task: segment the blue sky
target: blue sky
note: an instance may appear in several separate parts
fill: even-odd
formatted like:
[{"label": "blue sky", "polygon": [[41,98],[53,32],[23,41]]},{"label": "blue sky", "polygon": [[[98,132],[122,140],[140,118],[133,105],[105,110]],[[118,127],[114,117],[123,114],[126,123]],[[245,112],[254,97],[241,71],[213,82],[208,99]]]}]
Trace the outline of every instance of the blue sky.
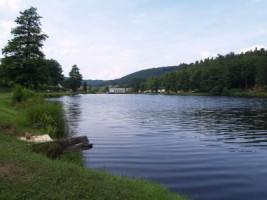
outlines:
[{"label": "blue sky", "polygon": [[130,73],[140,70],[155,67],[175,65],[194,62],[201,59],[231,52],[239,53],[257,47],[267,48],[267,0],[63,0],[49,0],[45,1],[39,0],[0,0],[0,49],[4,47],[12,36],[10,34],[11,28],[16,26],[14,21],[20,12],[32,6],[37,7],[38,14],[43,17],[41,21],[43,30],[49,37],[44,43],[43,51],[48,59],[53,58],[61,64],[65,76],[67,76],[71,68],[76,63],[85,79],[101,79],[105,80],[119,78]]}]

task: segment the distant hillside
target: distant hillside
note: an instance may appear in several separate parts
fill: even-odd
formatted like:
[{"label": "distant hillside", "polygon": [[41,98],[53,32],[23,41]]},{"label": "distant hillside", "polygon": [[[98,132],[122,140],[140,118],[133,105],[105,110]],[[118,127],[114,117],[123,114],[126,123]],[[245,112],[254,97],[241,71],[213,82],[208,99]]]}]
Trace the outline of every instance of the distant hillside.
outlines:
[{"label": "distant hillside", "polygon": [[89,85],[93,87],[104,86],[105,85],[107,81],[103,80],[83,80],[86,81],[87,85]]},{"label": "distant hillside", "polygon": [[86,81],[88,85],[95,86],[106,86],[110,85],[124,87],[129,87],[134,80],[136,79],[141,80],[145,82],[149,77],[154,76],[161,76],[169,72],[173,71],[178,70],[179,66],[168,66],[166,67],[152,68],[139,71],[133,73],[125,76],[121,78],[113,80],[106,80],[108,81],[100,80],[84,80]]},{"label": "distant hillside", "polygon": [[144,80],[144,81],[148,79],[149,77],[154,76],[161,76],[169,72],[174,71],[178,69],[178,66],[170,66],[166,67],[163,67],[147,69],[136,72],[123,77],[119,79],[114,79],[116,80],[109,81],[110,85],[116,85],[125,87],[129,86],[134,79]]}]

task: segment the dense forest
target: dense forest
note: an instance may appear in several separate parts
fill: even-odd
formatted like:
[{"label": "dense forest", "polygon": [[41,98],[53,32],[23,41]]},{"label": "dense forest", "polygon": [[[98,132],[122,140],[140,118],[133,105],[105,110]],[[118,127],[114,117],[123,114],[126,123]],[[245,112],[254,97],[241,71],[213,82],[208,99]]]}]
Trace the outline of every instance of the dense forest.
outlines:
[{"label": "dense forest", "polygon": [[227,90],[235,88],[244,89],[266,89],[267,81],[267,50],[263,49],[254,49],[256,50],[238,54],[230,53],[224,56],[220,55],[215,58],[209,58],[189,64],[183,64],[179,65],[179,70],[168,73],[160,77],[151,76],[146,82],[146,88],[156,92],[160,89],[165,89],[166,92],[171,92],[175,93],[181,91],[196,91],[207,92],[213,95],[227,94]]}]

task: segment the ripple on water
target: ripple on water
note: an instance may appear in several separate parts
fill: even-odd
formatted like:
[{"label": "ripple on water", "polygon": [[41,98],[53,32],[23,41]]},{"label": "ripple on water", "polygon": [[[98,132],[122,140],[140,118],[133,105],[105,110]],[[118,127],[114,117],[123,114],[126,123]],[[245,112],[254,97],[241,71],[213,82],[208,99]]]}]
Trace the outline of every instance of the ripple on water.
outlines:
[{"label": "ripple on water", "polygon": [[219,97],[202,97],[155,95],[80,95],[80,97],[66,97],[62,98],[68,119],[76,134],[87,135],[94,144],[94,148],[84,153],[85,160],[88,167],[104,170],[117,174],[133,177],[138,177],[160,182],[171,190],[185,194],[194,199],[206,200],[223,199],[255,199],[260,200],[266,199],[267,171],[267,103],[266,99]]}]

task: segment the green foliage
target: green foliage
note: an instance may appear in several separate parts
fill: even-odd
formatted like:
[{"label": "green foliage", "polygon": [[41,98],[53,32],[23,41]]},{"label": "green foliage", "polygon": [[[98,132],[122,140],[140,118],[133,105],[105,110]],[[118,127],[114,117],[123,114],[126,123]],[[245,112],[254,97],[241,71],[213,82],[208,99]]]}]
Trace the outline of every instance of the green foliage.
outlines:
[{"label": "green foliage", "polygon": [[133,80],[129,82],[128,87],[131,87],[132,88],[132,92],[136,93],[140,91],[143,92],[145,89],[145,81],[147,80],[140,78],[135,77],[132,79]]},{"label": "green foliage", "polygon": [[87,92],[87,84],[84,80],[83,85],[83,92]]},{"label": "green foliage", "polygon": [[2,64],[1,63],[0,73],[6,82],[18,84],[31,88],[35,88],[46,81],[47,74],[45,68],[43,61],[44,55],[41,49],[43,45],[43,42],[48,36],[42,33],[40,19],[42,17],[37,14],[37,8],[31,7],[20,13],[20,15],[15,21],[18,26],[12,29],[11,34],[14,36],[2,50],[2,52],[5,57],[1,60]]},{"label": "green foliage", "polygon": [[226,87],[224,87],[223,90],[222,95],[225,96],[229,96],[230,94],[230,92],[228,88]]},{"label": "green foliage", "polygon": [[50,85],[54,86],[58,86],[58,84],[63,84],[64,80],[64,77],[62,73],[63,71],[60,64],[55,60],[53,59],[47,59],[49,60],[44,60],[46,68],[46,69],[48,72],[48,76]]},{"label": "green foliage", "polygon": [[164,67],[152,68],[138,71],[118,79],[105,81],[101,80],[85,80],[90,86],[95,87],[108,86],[110,85],[122,87],[131,87],[136,93],[140,88],[141,92],[145,90],[145,82],[152,76],[153,76],[159,77],[169,72],[178,70],[179,66],[168,66]]},{"label": "green foliage", "polygon": [[17,84],[24,86],[24,87],[37,89],[38,88],[45,84],[53,85],[62,84],[64,80],[61,67],[59,63],[52,59],[46,61],[45,56],[42,51],[43,43],[48,37],[46,34],[42,33],[40,20],[42,17],[37,14],[37,8],[31,7],[20,13],[16,20],[17,26],[10,31],[13,37],[2,50],[4,56],[1,60],[0,71],[0,85],[7,86],[11,87]]},{"label": "green foliage", "polygon": [[71,89],[72,91],[76,92],[79,87],[80,87],[82,79],[82,75],[80,74],[79,69],[77,66],[78,65],[73,65],[71,70],[69,74],[69,78],[66,82],[67,88]]},{"label": "green foliage", "polygon": [[149,78],[147,82],[147,89],[151,90],[153,92],[157,93],[160,87],[160,79],[157,77],[153,76]]},{"label": "green foliage", "polygon": [[218,95],[222,94],[222,88],[219,86],[214,86],[210,91],[211,94],[214,95]]},{"label": "green foliage", "polygon": [[65,136],[65,125],[64,114],[62,109],[59,103],[46,101],[39,101],[41,102],[36,102],[32,105],[25,108],[25,113],[28,124],[32,126],[36,129],[40,129],[47,133],[52,137],[57,138]]},{"label": "green foliage", "polygon": [[31,98],[32,98],[36,97],[36,93],[35,93],[31,90],[23,87],[19,85],[17,85],[13,88],[12,92],[11,99],[13,103],[18,103],[29,100]]},{"label": "green foliage", "polygon": [[234,88],[247,89],[251,89],[255,87],[263,88],[267,83],[267,50],[263,49],[257,50],[251,51],[237,55],[230,53],[224,56],[219,55],[214,59],[206,59],[203,61],[198,62],[189,64],[181,64],[178,71],[168,73],[161,77],[161,87],[166,89],[167,92],[188,91],[200,91],[209,93],[213,95],[228,95],[230,90]]}]

